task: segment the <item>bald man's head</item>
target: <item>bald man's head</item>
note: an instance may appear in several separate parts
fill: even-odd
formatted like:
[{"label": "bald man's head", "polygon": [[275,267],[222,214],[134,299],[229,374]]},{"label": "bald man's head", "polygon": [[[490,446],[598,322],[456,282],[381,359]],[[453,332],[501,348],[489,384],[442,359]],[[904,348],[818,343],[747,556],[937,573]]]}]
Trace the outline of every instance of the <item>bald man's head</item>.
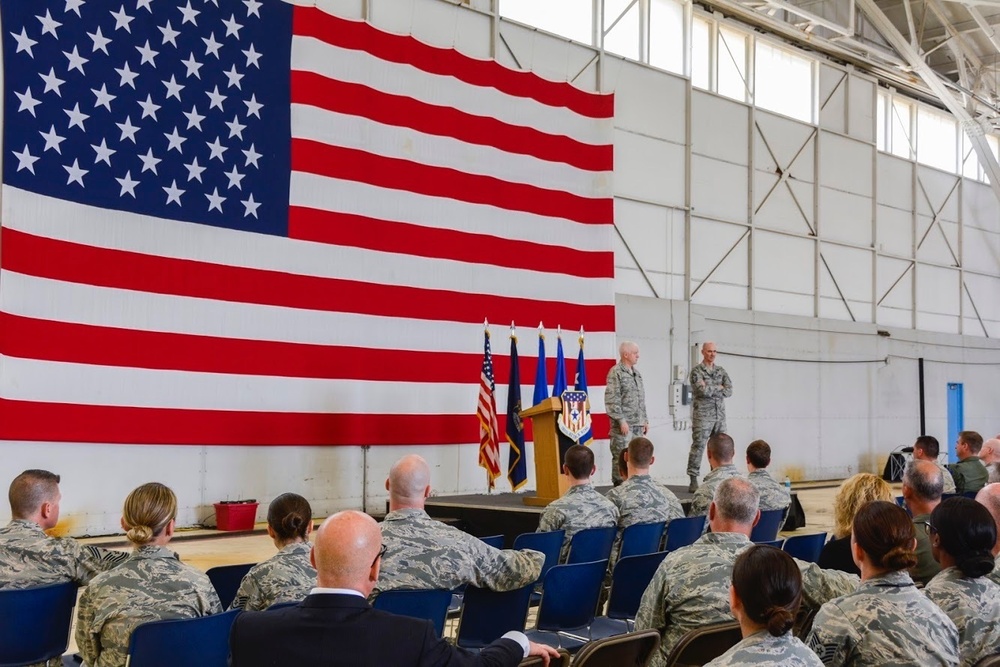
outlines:
[{"label": "bald man's head", "polygon": [[991,438],[983,443],[979,456],[984,465],[987,465],[1000,462],[1000,439],[996,438]]},{"label": "bald man's head", "polygon": [[389,492],[390,506],[390,511],[408,508],[424,508],[424,502],[430,491],[430,470],[426,461],[420,455],[409,455],[402,458],[393,465],[386,482],[386,488]]},{"label": "bald man's head", "polygon": [[381,533],[377,522],[366,514],[354,510],[340,512],[327,518],[316,532],[312,555],[312,562],[317,571],[317,582],[319,587],[353,589],[368,597],[377,582],[378,572],[377,562],[381,544]]}]

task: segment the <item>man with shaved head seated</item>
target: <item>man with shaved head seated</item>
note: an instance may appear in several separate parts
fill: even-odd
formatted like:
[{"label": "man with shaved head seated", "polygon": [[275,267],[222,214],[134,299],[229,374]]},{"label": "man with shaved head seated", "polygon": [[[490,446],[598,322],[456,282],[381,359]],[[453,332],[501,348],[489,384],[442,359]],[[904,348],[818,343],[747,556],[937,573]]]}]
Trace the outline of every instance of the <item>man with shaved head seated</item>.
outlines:
[{"label": "man with shaved head seated", "polygon": [[431,492],[429,465],[418,454],[402,457],[391,469],[386,484],[389,495],[389,511],[382,524],[382,540],[386,548],[376,592],[398,588],[415,589],[453,589],[464,584],[500,591],[514,590],[538,580],[545,555],[533,550],[501,550],[488,545],[478,538],[429,517],[423,507]]},{"label": "man with shaved head seated", "polygon": [[701,485],[695,493],[687,516],[706,516],[716,489],[723,481],[732,477],[742,476],[733,463],[735,452],[735,446],[731,437],[724,433],[715,433],[708,440],[706,450],[708,460],[711,470],[705,477]]},{"label": "man with shaved head seated", "polygon": [[242,613],[234,620],[230,636],[232,667],[272,667],[309,664],[324,667],[355,667],[359,665],[391,665],[395,667],[451,667],[480,666],[487,667],[516,666],[527,655],[541,656],[545,664],[558,653],[553,648],[529,642],[522,632],[510,632],[477,653],[453,646],[436,635],[431,621],[394,615],[371,607],[366,599],[378,581],[384,549],[378,524],[368,515],[354,511],[345,511],[329,517],[318,529],[311,557],[317,572],[317,585],[299,605],[268,611]]}]

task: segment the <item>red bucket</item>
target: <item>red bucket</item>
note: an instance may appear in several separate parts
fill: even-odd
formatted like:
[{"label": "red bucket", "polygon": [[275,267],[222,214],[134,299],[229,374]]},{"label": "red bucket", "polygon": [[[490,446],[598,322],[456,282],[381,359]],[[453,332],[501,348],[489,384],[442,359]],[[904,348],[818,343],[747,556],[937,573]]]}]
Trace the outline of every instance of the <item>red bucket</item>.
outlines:
[{"label": "red bucket", "polygon": [[260,503],[254,502],[238,502],[234,503],[214,503],[217,522],[217,529],[223,531],[248,531],[254,528],[257,510]]}]

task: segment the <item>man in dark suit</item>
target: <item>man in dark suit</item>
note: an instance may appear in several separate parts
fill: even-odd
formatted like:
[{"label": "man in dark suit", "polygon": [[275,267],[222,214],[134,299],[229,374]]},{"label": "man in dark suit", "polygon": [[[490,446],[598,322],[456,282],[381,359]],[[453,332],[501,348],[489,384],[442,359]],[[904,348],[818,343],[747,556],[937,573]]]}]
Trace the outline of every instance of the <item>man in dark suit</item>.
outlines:
[{"label": "man in dark suit", "polygon": [[305,664],[329,667],[354,667],[390,665],[394,667],[488,667],[515,666],[527,655],[541,656],[547,666],[550,658],[558,655],[555,649],[528,641],[523,633],[513,631],[477,653],[458,648],[437,637],[431,622],[392,614],[371,608],[366,599],[376,585],[382,553],[379,525],[368,515],[352,510],[330,516],[317,531],[311,558],[317,572],[317,586],[303,602],[295,606],[269,611],[244,613],[235,618],[230,637],[233,667],[264,667]]}]

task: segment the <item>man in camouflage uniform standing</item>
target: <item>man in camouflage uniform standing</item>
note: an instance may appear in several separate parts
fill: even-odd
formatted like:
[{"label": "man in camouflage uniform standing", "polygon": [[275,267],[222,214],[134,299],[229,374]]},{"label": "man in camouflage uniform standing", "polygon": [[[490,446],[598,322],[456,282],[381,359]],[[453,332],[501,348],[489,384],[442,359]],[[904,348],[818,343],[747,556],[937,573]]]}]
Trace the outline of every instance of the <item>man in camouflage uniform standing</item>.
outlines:
[{"label": "man in camouflage uniform standing", "polygon": [[[725,479],[718,487],[708,515],[712,532],[703,536],[693,544],[670,553],[661,563],[642,597],[635,623],[635,630],[654,628],[661,633],[661,645],[649,664],[653,667],[663,667],[669,654],[681,637],[689,631],[707,624],[733,620],[729,602],[729,591],[732,568],[737,556],[752,545],[748,537],[759,516],[757,491],[746,478]],[[859,582],[858,576],[842,572],[822,570],[814,564],[796,561],[803,577],[803,603],[811,607],[818,607],[827,601],[854,590]]]},{"label": "man in camouflage uniform standing", "polygon": [[710,437],[707,444],[707,455],[711,470],[709,474],[705,476],[704,482],[696,491],[689,509],[688,516],[707,516],[709,508],[717,487],[725,480],[732,477],[742,477],[733,463],[735,446],[731,437],[724,433],[717,433]]},{"label": "man in camouflage uniform standing", "polygon": [[724,399],[732,396],[732,383],[727,372],[721,367],[715,365],[716,347],[715,342],[705,342],[702,347],[703,362],[695,366],[690,372],[689,381],[693,394],[692,416],[692,443],[689,453],[687,471],[690,481],[689,492],[697,491],[702,458],[708,438],[714,434],[727,431]]},{"label": "man in camouflage uniform standing", "polygon": [[399,460],[391,469],[386,484],[389,495],[389,511],[381,525],[382,539],[386,548],[375,593],[399,588],[412,589],[453,589],[464,584],[500,591],[517,589],[538,580],[545,555],[535,550],[500,550],[467,533],[430,518],[424,509],[425,500],[430,494],[430,470],[425,460],[417,455],[409,455]]},{"label": "man in camouflage uniform standing", "polygon": [[771,461],[771,449],[768,443],[762,440],[755,440],[746,449],[746,459],[748,470],[748,478],[755,487],[760,495],[759,510],[764,511],[787,509],[791,503],[790,492],[784,485],[773,479],[766,469]]},{"label": "man in camouflage uniform standing", "polygon": [[607,377],[605,391],[605,408],[610,421],[610,446],[612,457],[612,481],[616,487],[623,482],[615,464],[633,436],[647,434],[649,426],[646,409],[643,379],[635,366],[639,359],[639,346],[633,342],[625,341],[619,345],[620,362],[611,368]]},{"label": "man in camouflage uniform standing", "polygon": [[596,491],[591,482],[591,477],[596,471],[593,453],[588,446],[574,445],[567,450],[562,471],[570,478],[570,487],[562,497],[550,503],[541,517],[537,532],[564,530],[565,536],[560,555],[560,563],[566,560],[573,535],[587,528],[604,527],[612,527],[618,524],[619,513],[615,505]]}]

